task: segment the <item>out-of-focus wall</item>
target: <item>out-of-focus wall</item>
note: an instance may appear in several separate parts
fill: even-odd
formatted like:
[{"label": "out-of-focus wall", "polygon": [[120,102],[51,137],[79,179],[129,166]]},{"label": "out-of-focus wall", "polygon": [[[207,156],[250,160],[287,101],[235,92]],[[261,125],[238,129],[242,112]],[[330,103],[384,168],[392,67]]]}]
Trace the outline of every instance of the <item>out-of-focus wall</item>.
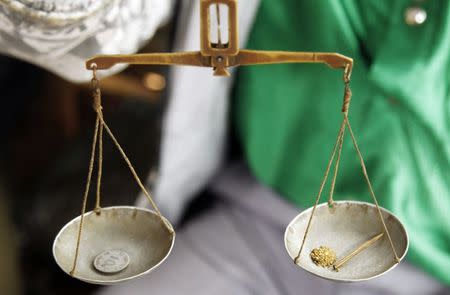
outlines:
[{"label": "out-of-focus wall", "polygon": [[7,200],[6,193],[3,184],[0,183],[0,289],[2,293],[11,295],[22,294],[22,291],[20,286],[18,265],[17,260],[18,260],[15,233],[9,218],[6,200]]}]

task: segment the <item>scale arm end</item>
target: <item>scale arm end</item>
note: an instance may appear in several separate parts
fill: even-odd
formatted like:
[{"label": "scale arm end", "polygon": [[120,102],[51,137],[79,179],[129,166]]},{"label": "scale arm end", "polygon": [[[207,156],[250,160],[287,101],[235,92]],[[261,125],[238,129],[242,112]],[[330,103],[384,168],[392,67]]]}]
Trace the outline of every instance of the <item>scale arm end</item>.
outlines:
[{"label": "scale arm end", "polygon": [[94,63],[100,71],[102,68],[103,70],[108,69],[117,64],[154,65],[175,65],[198,66],[204,67],[209,65],[208,61],[201,55],[199,51],[192,52],[164,53],[147,53],[141,54],[121,55],[123,54],[115,55],[100,55],[94,56],[86,60],[86,69],[92,70],[93,68]]}]

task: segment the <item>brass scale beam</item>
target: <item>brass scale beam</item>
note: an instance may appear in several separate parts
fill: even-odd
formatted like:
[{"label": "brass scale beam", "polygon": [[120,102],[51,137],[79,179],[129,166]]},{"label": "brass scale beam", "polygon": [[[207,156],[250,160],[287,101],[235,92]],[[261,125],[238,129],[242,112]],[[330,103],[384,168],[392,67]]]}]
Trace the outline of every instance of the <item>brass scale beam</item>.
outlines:
[{"label": "brass scale beam", "polygon": [[[97,69],[108,69],[117,64],[150,65],[181,65],[188,66],[209,67],[213,69],[215,76],[229,76],[228,67],[251,65],[266,64],[293,63],[323,63],[335,69],[343,69],[349,78],[353,63],[353,59],[337,53],[307,52],[267,51],[251,50],[239,50],[238,43],[237,4],[237,0],[200,0],[201,30],[201,51],[168,53],[151,53],[124,55],[98,55],[91,58],[86,61],[86,67],[88,70]],[[222,44],[221,39],[220,8],[226,6],[228,13],[228,39],[226,44]],[[216,8],[216,16],[218,28],[217,37],[217,42],[211,42],[211,34],[210,30],[211,16],[211,8]]]}]

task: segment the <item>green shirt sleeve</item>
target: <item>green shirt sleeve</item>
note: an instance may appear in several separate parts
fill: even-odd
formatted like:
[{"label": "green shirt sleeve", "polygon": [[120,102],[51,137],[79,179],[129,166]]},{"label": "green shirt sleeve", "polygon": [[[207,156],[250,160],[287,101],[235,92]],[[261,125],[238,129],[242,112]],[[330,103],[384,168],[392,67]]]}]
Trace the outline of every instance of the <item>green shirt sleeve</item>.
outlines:
[{"label": "green shirt sleeve", "polygon": [[[261,4],[247,48],[267,50],[316,51],[338,52],[354,58],[355,64],[352,80],[353,98],[349,115],[378,198],[382,206],[394,212],[406,224],[411,244],[408,259],[444,283],[450,284],[450,170],[450,22],[450,1],[418,1],[427,14],[427,20],[420,26],[407,25],[404,17],[406,9],[411,5],[412,1],[367,0],[279,1],[263,0]],[[322,65],[302,64],[241,67],[237,81],[232,114],[243,151],[250,167],[258,179],[276,190],[292,203],[304,208],[312,205],[338,130],[341,117],[340,109],[343,90],[341,72],[332,70]],[[358,159],[348,137],[343,148],[340,172],[336,187],[336,199],[371,200],[358,165]]]}]

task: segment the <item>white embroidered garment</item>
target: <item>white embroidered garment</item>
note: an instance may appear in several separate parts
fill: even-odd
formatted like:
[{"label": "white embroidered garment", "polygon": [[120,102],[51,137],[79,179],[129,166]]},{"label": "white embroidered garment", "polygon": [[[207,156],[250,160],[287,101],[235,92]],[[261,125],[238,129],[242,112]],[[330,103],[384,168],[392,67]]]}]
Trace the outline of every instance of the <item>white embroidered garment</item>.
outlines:
[{"label": "white embroidered garment", "polygon": [[[85,59],[96,54],[123,54],[134,53],[152,37],[159,26],[169,18],[174,1],[170,0],[2,0],[0,4],[0,52],[26,61],[35,64],[55,73],[62,77],[72,81],[85,81],[90,79],[91,73],[85,70],[84,63]],[[119,65],[107,71],[101,71],[100,75],[108,75],[122,70],[125,66]]]}]

